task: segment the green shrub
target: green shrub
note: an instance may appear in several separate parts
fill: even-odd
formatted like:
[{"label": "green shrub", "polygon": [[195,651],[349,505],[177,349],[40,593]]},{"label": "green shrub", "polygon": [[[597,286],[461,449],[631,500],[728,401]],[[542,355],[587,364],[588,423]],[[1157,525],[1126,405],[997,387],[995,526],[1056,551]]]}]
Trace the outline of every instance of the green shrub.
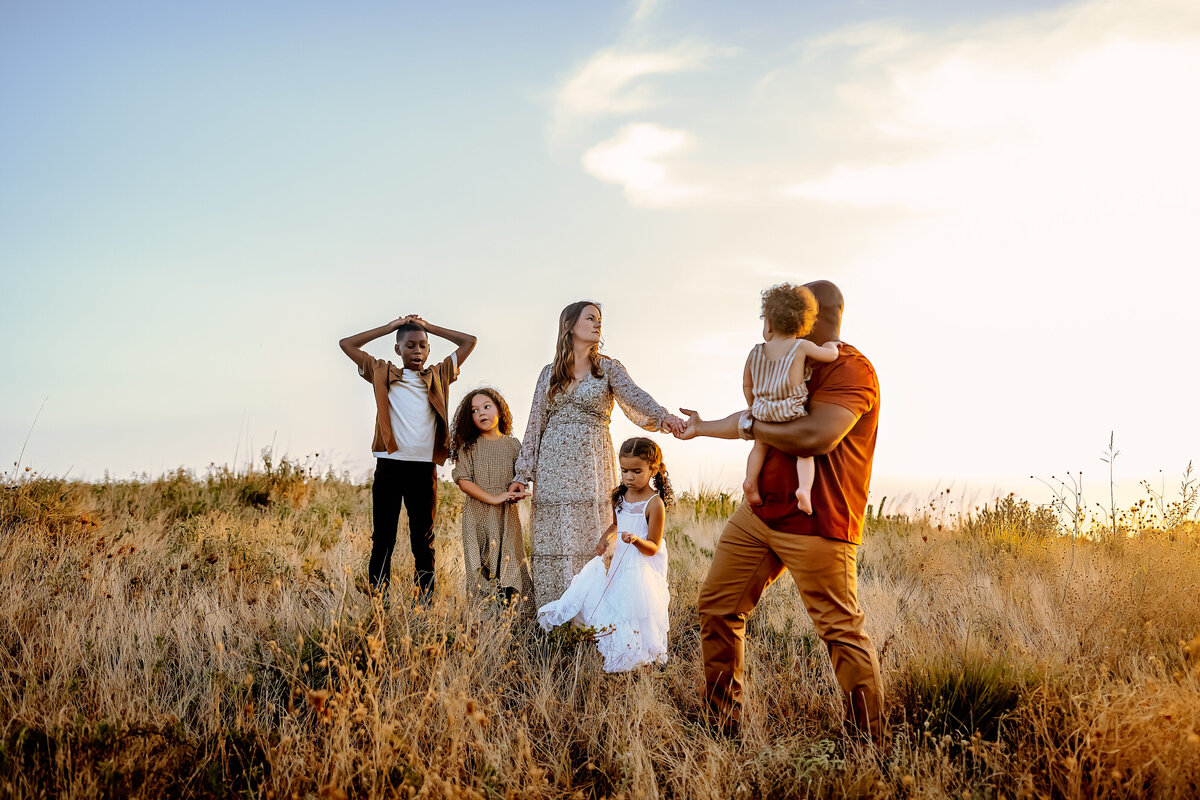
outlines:
[{"label": "green shrub", "polygon": [[992,506],[984,506],[969,516],[963,524],[963,533],[988,539],[994,542],[1031,539],[1038,540],[1056,535],[1059,531],[1058,521],[1053,511],[1046,506],[1033,506],[1026,500],[1020,499],[1011,493],[1005,497],[996,499]]},{"label": "green shrub", "polygon": [[914,663],[899,677],[894,686],[895,708],[902,710],[911,725],[923,727],[932,734],[965,737],[978,733],[986,739],[997,739],[1005,721],[1011,717],[1038,681],[1038,676],[1030,670],[1015,664],[999,653],[986,654],[970,652],[965,654],[942,654],[930,660]]}]

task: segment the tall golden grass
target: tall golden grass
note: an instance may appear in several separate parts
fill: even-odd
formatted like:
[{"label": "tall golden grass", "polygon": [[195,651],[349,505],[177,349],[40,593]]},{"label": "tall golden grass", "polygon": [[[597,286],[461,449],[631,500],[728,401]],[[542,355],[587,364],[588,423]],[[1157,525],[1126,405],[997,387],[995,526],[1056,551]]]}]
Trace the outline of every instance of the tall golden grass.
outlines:
[{"label": "tall golden grass", "polygon": [[[884,752],[864,749],[842,735],[840,698],[824,651],[787,578],[767,591],[748,628],[749,703],[740,739],[725,739],[699,723],[701,674],[695,599],[732,498],[715,493],[685,497],[669,518],[671,657],[667,666],[607,676],[591,643],[577,635],[542,635],[518,612],[469,598],[462,585],[457,489],[444,485],[437,529],[439,582],[433,603],[416,606],[398,591],[387,609],[363,592],[370,537],[369,490],[340,477],[285,461],[253,474],[176,472],[159,479],[86,484],[29,476],[7,476],[0,497],[0,795],[16,797],[422,797],[514,798],[1001,797],[1197,797],[1200,792],[1200,539],[1191,522],[1119,539],[1062,537],[1048,514],[1012,497],[948,523],[925,515],[873,516],[860,557],[860,591],[888,687],[892,742]],[[412,558],[397,554],[395,588],[405,588]]]}]

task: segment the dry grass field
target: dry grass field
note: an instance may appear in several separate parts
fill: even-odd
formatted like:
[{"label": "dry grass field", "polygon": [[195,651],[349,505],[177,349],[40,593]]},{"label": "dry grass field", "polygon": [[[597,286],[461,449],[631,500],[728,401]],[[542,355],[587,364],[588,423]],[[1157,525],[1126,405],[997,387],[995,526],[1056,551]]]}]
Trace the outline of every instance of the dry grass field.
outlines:
[{"label": "dry grass field", "polygon": [[[886,752],[865,751],[842,736],[840,701],[827,659],[787,577],[768,590],[748,629],[750,704],[740,740],[722,739],[697,722],[702,682],[694,598],[732,499],[715,494],[683,499],[668,520],[672,598],[670,663],[628,675],[603,675],[594,646],[575,635],[541,635],[519,614],[463,597],[458,534],[459,494],[444,484],[438,524],[439,589],[427,608],[398,597],[385,610],[362,591],[370,529],[368,488],[286,462],[251,474],[177,472],[159,479],[81,484],[23,474],[6,476],[0,497],[0,795],[8,797],[639,798],[879,797],[883,798],[1200,797],[1200,531],[1178,518],[1167,530],[1143,513],[1135,530],[1078,539],[1062,535],[1051,513],[1013,498],[967,514],[873,515],[860,557],[861,596],[883,664],[892,739]],[[397,558],[396,587],[406,586],[412,558]]]}]

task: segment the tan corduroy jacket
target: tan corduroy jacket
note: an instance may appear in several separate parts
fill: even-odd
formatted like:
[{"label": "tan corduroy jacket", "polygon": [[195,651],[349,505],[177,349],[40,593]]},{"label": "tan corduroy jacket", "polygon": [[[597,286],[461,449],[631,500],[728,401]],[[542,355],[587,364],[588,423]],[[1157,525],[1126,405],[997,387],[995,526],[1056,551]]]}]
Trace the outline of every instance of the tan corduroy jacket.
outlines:
[{"label": "tan corduroy jacket", "polygon": [[[359,365],[359,374],[373,385],[377,409],[377,415],[371,451],[392,453],[398,450],[390,422],[388,393],[390,383],[401,380],[402,368],[382,359],[377,359],[363,352],[364,359]],[[455,354],[451,355],[432,367],[428,367],[418,373],[427,386],[430,404],[435,412],[435,433],[433,455],[434,464],[443,465],[449,454],[449,434],[447,418],[448,386],[458,378]]]}]

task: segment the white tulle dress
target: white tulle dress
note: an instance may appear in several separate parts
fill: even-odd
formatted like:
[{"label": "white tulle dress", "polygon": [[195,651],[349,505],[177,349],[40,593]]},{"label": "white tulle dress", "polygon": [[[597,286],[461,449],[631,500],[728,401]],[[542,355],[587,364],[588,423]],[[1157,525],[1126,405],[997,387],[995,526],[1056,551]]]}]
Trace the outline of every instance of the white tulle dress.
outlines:
[{"label": "white tulle dress", "polygon": [[[603,557],[594,557],[573,577],[562,597],[538,609],[538,622],[546,631],[567,622],[583,627],[595,627],[597,648],[603,657],[605,672],[624,672],[645,664],[667,662],[667,648],[669,591],[667,581],[667,550],[665,540],[653,556],[645,556],[635,546],[623,542],[618,535],[610,566],[606,571]],[[616,511],[617,532],[629,532],[644,538],[648,531],[645,502],[622,502]]]}]

